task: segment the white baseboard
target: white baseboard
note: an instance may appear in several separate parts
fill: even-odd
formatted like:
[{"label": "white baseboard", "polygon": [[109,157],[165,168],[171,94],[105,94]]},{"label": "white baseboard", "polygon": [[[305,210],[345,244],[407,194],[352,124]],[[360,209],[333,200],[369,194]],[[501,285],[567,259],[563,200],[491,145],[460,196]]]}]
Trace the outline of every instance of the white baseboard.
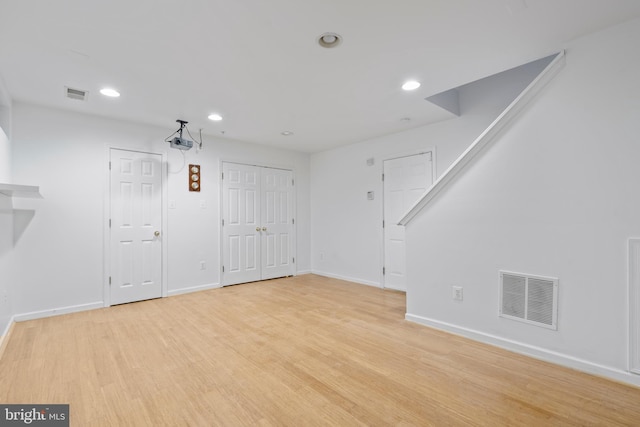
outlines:
[{"label": "white baseboard", "polygon": [[302,275],[310,274],[314,273],[310,270],[300,270],[296,272],[295,275]]},{"label": "white baseboard", "polygon": [[[30,320],[83,311],[104,308],[104,301],[96,302],[65,307],[19,314],[14,315],[13,321],[18,322]],[[217,283],[213,284],[209,284],[172,290],[168,291],[168,296],[176,295],[221,287],[221,285]]]},{"label": "white baseboard", "polygon": [[406,289],[402,289],[392,286],[386,286],[385,289],[392,290],[400,292],[402,292],[406,293]]},{"label": "white baseboard", "polygon": [[5,328],[5,329],[0,336],[0,340],[7,335],[15,322],[14,316],[11,316]]},{"label": "white baseboard", "polygon": [[219,283],[215,283],[213,284],[208,284],[195,286],[191,287],[181,288],[173,290],[168,290],[168,297],[172,296],[189,293],[206,290],[211,289],[221,288],[223,286]]},{"label": "white baseboard", "polygon": [[29,312],[29,313],[18,314],[14,316],[14,320],[18,322],[66,314],[83,311],[91,310],[95,309],[104,308],[104,301],[99,301],[101,302],[96,302],[71,306],[59,308],[40,311]]},{"label": "white baseboard", "polygon": [[13,327],[15,323],[14,317],[12,316],[9,321],[5,329],[0,337],[0,360],[1,360],[5,349],[7,345],[13,330]]},{"label": "white baseboard", "polygon": [[312,270],[312,274],[343,280],[374,287],[381,288],[383,287],[379,282],[375,282],[356,278],[329,273],[315,270]]},{"label": "white baseboard", "polygon": [[540,347],[523,343],[475,330],[466,328],[440,321],[406,313],[404,319],[420,324],[457,335],[505,349],[520,354],[580,371],[640,387],[640,375],[635,375],[626,371],[602,365]]}]

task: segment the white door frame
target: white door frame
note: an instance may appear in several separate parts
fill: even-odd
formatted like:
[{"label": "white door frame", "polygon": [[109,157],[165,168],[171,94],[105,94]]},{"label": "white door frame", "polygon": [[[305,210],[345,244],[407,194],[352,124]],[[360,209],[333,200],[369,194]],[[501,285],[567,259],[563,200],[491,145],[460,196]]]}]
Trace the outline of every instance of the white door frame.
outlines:
[{"label": "white door frame", "polygon": [[168,250],[167,227],[168,207],[167,202],[168,198],[167,179],[168,175],[167,170],[167,151],[157,152],[141,148],[124,147],[105,145],[105,175],[103,191],[104,196],[103,211],[103,297],[104,307],[111,307],[111,301],[110,282],[111,264],[110,237],[111,230],[109,224],[111,205],[110,180],[111,175],[109,167],[111,149],[157,155],[160,155],[162,160],[161,180],[162,190],[161,196],[162,234],[161,244],[162,250],[162,297],[168,297]]},{"label": "white door frame", "polygon": [[[432,157],[432,183],[436,183],[437,174],[436,167],[437,163],[436,150],[436,146],[428,147],[421,149],[402,151],[382,158],[380,165],[380,176],[383,176],[384,172],[384,162],[388,160],[392,160],[400,158],[423,154],[430,152]],[[385,274],[383,273],[386,259],[385,256],[385,230],[383,225],[381,236],[381,262],[382,264],[379,269],[380,275],[380,283],[382,288],[386,288]],[[381,181],[381,187],[380,194],[382,195],[381,214],[384,221],[384,210],[385,206],[384,193],[384,181]]]},{"label": "white door frame", "polygon": [[636,374],[640,374],[640,238],[628,238],[628,277],[629,299],[629,314],[628,318],[629,322],[628,366],[629,372]]},{"label": "white door frame", "polygon": [[248,161],[244,160],[222,158],[219,162],[219,219],[218,224],[219,246],[219,262],[220,286],[224,286],[224,274],[223,270],[224,254],[224,244],[222,222],[224,211],[224,207],[222,202],[223,198],[223,185],[222,172],[224,163],[234,163],[243,165],[269,168],[287,170],[291,171],[294,182],[292,193],[292,216],[295,220],[292,225],[291,240],[292,238],[291,246],[292,256],[297,260],[293,263],[292,270],[292,275],[296,276],[298,271],[297,248],[297,227],[298,223],[297,210],[297,181],[295,168],[290,166]]}]

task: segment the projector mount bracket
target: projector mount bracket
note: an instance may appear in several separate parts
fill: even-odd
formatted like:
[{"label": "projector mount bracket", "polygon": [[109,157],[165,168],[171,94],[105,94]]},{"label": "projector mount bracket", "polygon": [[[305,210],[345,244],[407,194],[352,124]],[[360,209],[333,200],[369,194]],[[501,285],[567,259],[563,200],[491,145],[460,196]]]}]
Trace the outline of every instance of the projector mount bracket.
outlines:
[{"label": "projector mount bracket", "polygon": [[179,136],[182,140],[183,135],[183,131],[188,123],[188,121],[186,121],[178,119],[179,120],[175,120],[180,124],[180,127],[177,132],[179,133]]}]

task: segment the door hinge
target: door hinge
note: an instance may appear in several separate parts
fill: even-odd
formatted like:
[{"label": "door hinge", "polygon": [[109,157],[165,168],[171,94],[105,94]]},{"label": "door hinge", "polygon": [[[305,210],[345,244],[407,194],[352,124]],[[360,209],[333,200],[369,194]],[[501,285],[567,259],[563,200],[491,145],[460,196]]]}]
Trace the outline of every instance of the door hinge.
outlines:
[{"label": "door hinge", "polygon": [[222,171],[221,175],[221,179],[224,180],[224,174]]},{"label": "door hinge", "polygon": [[109,162],[109,169],[110,171],[112,167],[111,162],[110,160]]},{"label": "door hinge", "polygon": [[292,218],[292,224],[295,224],[295,220],[296,219]]},{"label": "door hinge", "polygon": [[225,224],[225,220],[223,218],[222,220],[222,226],[226,225]]},{"label": "door hinge", "polygon": [[222,266],[222,272],[225,272],[225,268],[226,267]]},{"label": "door hinge", "polygon": [[385,275],[386,273],[386,269],[387,268],[383,267],[383,271],[382,274]]},{"label": "door hinge", "polygon": [[383,172],[382,175],[382,180],[384,183],[385,176]]},{"label": "door hinge", "polygon": [[382,223],[382,227],[385,228],[385,222],[383,219]]},{"label": "door hinge", "polygon": [[292,186],[296,185],[295,184],[295,182],[293,178],[292,180]]},{"label": "door hinge", "polygon": [[109,219],[109,228],[111,228],[112,224],[111,219]]},{"label": "door hinge", "polygon": [[112,279],[110,275],[109,277],[109,285],[111,285],[112,281]]},{"label": "door hinge", "polygon": [[292,260],[293,263],[295,263],[295,257],[293,257]]}]

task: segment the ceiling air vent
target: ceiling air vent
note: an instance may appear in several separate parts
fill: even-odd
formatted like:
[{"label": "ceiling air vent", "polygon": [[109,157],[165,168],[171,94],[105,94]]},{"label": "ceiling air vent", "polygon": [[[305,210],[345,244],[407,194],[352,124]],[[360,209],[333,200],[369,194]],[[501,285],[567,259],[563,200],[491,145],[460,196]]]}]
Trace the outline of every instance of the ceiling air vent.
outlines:
[{"label": "ceiling air vent", "polygon": [[69,87],[65,87],[65,89],[66,97],[72,99],[76,100],[85,101],[87,97],[88,93],[88,92],[83,90],[75,89]]},{"label": "ceiling air vent", "polygon": [[551,329],[557,330],[557,309],[558,279],[500,271],[500,316]]}]

